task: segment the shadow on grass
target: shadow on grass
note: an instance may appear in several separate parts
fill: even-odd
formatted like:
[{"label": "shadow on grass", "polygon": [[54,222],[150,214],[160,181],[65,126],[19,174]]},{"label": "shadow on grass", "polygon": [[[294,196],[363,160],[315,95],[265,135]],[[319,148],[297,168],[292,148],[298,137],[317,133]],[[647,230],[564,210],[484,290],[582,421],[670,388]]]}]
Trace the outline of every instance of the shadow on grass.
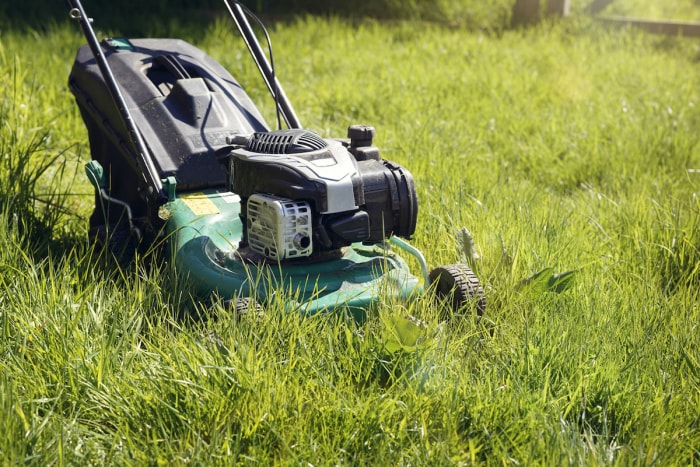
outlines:
[{"label": "shadow on grass", "polygon": [[[204,34],[207,24],[217,17],[226,13],[222,1],[206,0],[198,1],[195,7],[183,1],[177,2],[127,0],[119,2],[104,0],[82,0],[82,4],[87,14],[94,19],[94,27],[101,29],[107,29],[128,36],[166,36],[177,32],[179,36],[185,33],[195,39]],[[53,25],[69,21],[69,6],[67,1],[39,0],[30,0],[29,5],[25,2],[6,2],[0,5],[0,26],[3,30],[10,29],[20,31],[45,31]]]}]

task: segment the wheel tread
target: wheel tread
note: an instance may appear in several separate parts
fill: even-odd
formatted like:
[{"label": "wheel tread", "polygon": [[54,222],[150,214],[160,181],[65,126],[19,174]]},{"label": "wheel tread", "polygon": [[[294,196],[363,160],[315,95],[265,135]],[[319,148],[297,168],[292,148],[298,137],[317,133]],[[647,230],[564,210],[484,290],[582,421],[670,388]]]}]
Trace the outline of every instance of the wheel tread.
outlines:
[{"label": "wheel tread", "polygon": [[472,270],[465,264],[453,264],[438,267],[432,270],[429,275],[430,285],[435,284],[435,293],[440,298],[451,298],[452,311],[456,312],[464,305],[469,302],[474,302],[476,307],[477,314],[482,316],[486,309],[486,299],[483,288],[478,278]]}]

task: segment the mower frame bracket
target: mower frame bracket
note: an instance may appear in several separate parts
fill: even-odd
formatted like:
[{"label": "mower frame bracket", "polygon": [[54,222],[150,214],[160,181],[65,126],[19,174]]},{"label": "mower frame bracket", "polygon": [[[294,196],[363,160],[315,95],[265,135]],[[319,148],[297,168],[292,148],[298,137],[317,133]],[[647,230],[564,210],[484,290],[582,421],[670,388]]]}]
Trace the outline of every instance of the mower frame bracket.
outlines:
[{"label": "mower frame bracket", "polygon": [[391,236],[389,241],[396,246],[414,257],[418,260],[421,270],[425,284],[430,284],[428,266],[424,256],[421,251],[414,247],[404,240],[396,236]]},{"label": "mower frame bracket", "polygon": [[161,180],[162,184],[163,184],[163,188],[167,196],[169,202],[176,200],[176,190],[177,182],[175,176],[170,176]]}]

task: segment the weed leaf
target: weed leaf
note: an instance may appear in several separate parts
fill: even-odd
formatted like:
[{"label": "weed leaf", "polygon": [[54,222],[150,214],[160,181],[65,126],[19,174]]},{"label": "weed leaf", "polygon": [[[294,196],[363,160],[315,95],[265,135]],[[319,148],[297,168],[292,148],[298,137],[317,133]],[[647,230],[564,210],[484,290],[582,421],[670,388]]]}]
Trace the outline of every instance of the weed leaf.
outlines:
[{"label": "weed leaf", "polygon": [[545,290],[549,280],[552,275],[552,268],[545,268],[520,281],[519,286],[527,288],[533,290]]},{"label": "weed leaf", "polygon": [[385,331],[384,346],[390,353],[394,353],[398,351],[405,351],[409,352],[417,349],[419,340],[423,335],[424,331],[423,328],[409,319],[397,316],[390,316],[384,319]]},{"label": "weed leaf", "polygon": [[528,290],[534,293],[541,293],[548,292],[561,293],[567,290],[571,287],[573,278],[576,271],[570,270],[559,273],[552,273],[553,268],[546,268],[520,281],[518,288]]},{"label": "weed leaf", "polygon": [[552,292],[559,293],[563,292],[569,289],[572,285],[572,280],[576,271],[572,270],[554,274],[549,277],[547,285],[547,290]]}]

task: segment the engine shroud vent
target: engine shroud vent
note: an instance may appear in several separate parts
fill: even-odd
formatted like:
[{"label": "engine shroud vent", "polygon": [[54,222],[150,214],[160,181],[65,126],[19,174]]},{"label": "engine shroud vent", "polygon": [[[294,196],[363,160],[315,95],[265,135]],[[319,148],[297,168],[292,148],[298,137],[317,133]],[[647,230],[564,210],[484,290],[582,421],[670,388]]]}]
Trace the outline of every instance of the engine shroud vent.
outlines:
[{"label": "engine shroud vent", "polygon": [[280,130],[268,132],[257,132],[253,134],[248,144],[248,150],[254,152],[262,154],[298,154],[323,149],[327,147],[328,143],[319,136],[312,132],[304,130],[294,129],[288,130]]},{"label": "engine shroud vent", "polygon": [[253,194],[247,202],[247,235],[250,248],[270,259],[277,260],[293,259],[310,256],[313,250],[311,209],[308,203],[269,195]]}]

